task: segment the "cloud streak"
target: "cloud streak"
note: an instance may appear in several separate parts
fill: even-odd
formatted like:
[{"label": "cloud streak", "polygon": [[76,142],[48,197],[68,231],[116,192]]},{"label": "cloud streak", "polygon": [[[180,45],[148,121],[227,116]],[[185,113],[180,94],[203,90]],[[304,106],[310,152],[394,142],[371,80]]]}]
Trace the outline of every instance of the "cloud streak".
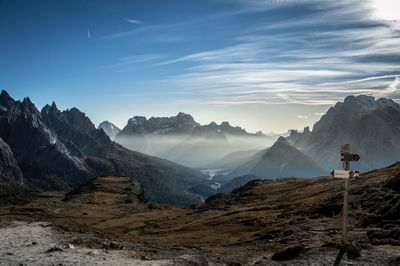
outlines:
[{"label": "cloud streak", "polygon": [[140,25],[145,23],[144,22],[140,20],[132,19],[130,19],[123,17],[123,21],[124,20],[129,23],[134,24]]},{"label": "cloud streak", "polygon": [[281,19],[267,23],[258,23],[253,27],[239,31],[233,39],[237,44],[217,49],[189,54],[161,62],[160,66],[168,66],[182,64],[189,64],[184,73],[159,81],[197,93],[205,92],[197,104],[237,104],[260,103],[271,104],[282,103],[315,104],[332,104],[350,94],[363,94],[398,98],[398,91],[400,71],[400,33],[392,24],[375,18],[371,15],[373,11],[368,4],[355,1],[339,1],[333,4],[325,1],[239,1],[235,4],[245,6],[245,12],[260,12],[294,5],[315,4],[317,11],[307,16]]}]

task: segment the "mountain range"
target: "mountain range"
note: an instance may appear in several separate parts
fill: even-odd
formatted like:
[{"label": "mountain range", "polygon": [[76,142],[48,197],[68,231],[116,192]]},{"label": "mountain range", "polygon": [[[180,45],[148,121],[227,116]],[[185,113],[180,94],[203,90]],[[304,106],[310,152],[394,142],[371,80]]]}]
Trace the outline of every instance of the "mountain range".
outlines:
[{"label": "mountain range", "polygon": [[[33,189],[50,190],[70,190],[79,186],[98,176],[127,176],[141,184],[147,200],[168,203],[183,206],[200,203],[205,198],[219,191],[226,191],[236,185],[242,185],[251,178],[271,179],[295,176],[314,177],[327,174],[334,168],[341,169],[339,149],[341,144],[350,143],[354,153],[360,154],[361,158],[359,162],[352,164],[352,169],[366,171],[391,164],[400,160],[400,105],[389,99],[375,99],[369,96],[349,96],[329,109],[315,125],[311,131],[307,126],[302,132],[292,130],[288,137],[279,137],[276,141],[260,133],[252,134],[241,128],[232,126],[226,121],[219,125],[213,122],[208,125],[200,125],[188,114],[180,113],[174,117],[149,118],[136,116],[130,119],[124,129],[117,133],[119,129],[108,121],[101,123],[97,129],[88,117],[77,108],[61,111],[54,102],[39,111],[29,98],[24,98],[22,102],[12,99],[6,91],[1,91],[0,98],[0,183],[22,184]],[[212,181],[198,170],[192,169],[170,161],[135,151],[146,146],[152,155],[156,154],[187,166],[207,167],[217,174]],[[109,138],[115,137],[124,147]]]},{"label": "mountain range", "polygon": [[[1,165],[6,171],[2,175],[2,179],[24,184],[35,189],[50,190],[69,190],[79,186],[97,176],[113,175],[118,176],[128,176],[138,180],[146,191],[150,200],[186,206],[201,202],[203,197],[209,196],[212,192],[205,177],[201,172],[187,168],[166,160],[150,156],[129,150],[110,140],[103,129],[96,129],[90,119],[83,113],[76,108],[60,112],[55,103],[47,105],[39,112],[29,98],[25,98],[22,102],[13,100],[5,90],[0,93],[0,137],[4,141],[0,142],[1,154]],[[13,179],[10,178],[10,172],[14,172]],[[202,191],[197,194],[189,191]],[[162,187],[162,189],[153,189],[156,187]],[[23,179],[18,170],[23,174]]]},{"label": "mountain range", "polygon": [[219,124],[212,122],[207,125],[200,125],[191,115],[180,112],[176,116],[168,117],[152,117],[148,119],[142,116],[135,116],[129,119],[126,126],[115,136],[115,141],[128,148],[133,150],[137,150],[144,153],[165,158],[190,167],[201,168],[209,168],[217,160],[231,152],[240,151],[244,148],[253,149],[260,149],[274,142],[278,136],[266,136],[260,131],[256,133],[249,133],[243,128],[236,126],[232,126],[226,121]]},{"label": "mountain range", "polygon": [[126,125],[118,135],[118,137],[136,136],[151,135],[149,134],[160,135],[188,135],[203,136],[215,133],[216,132],[224,134],[239,136],[247,135],[254,136],[258,136],[265,135],[260,131],[254,134],[246,132],[246,130],[238,126],[234,127],[230,125],[227,121],[223,122],[219,125],[213,122],[207,125],[201,125],[193,119],[192,115],[181,112],[175,116],[169,117],[152,117],[149,119],[143,116],[135,116],[129,119]]},{"label": "mountain range", "polygon": [[273,178],[293,176],[318,176],[342,167],[340,160],[339,148],[341,144],[351,143],[352,151],[359,154],[362,159],[353,165],[359,170],[364,171],[385,166],[394,163],[400,159],[399,147],[400,143],[400,106],[391,100],[383,98],[377,100],[373,97],[362,95],[358,96],[349,96],[329,109],[312,128],[305,127],[303,131],[291,130],[289,136],[265,135],[261,132],[252,134],[241,128],[231,126],[228,122],[224,122],[219,125],[214,122],[207,125],[201,125],[194,120],[192,116],[181,112],[177,116],[152,118],[148,119],[144,117],[136,116],[130,119],[124,128],[116,137],[117,142],[131,149],[158,156],[192,167],[204,169],[211,169],[218,174],[226,174],[226,178],[218,178],[225,181],[238,176],[253,175],[263,178]]},{"label": "mountain range", "polygon": [[[367,171],[392,164],[400,160],[400,109],[400,105],[389,99],[382,98],[377,100],[373,97],[361,95],[359,96],[349,96],[329,109],[314,126],[312,130],[306,126],[302,132],[291,130],[289,136],[279,138],[272,146],[256,151],[243,150],[230,153],[210,164],[212,168],[220,170],[216,172],[225,176],[219,175],[215,177],[222,185],[233,178],[240,177],[235,181],[238,185],[246,180],[248,175],[253,175],[262,178],[274,178],[296,176],[304,176],[313,177],[323,175],[334,169],[342,169],[340,158],[340,144],[351,143],[352,152],[360,155],[360,161],[351,163],[351,168],[360,171]],[[238,181],[242,175],[244,179],[242,182]]]}]

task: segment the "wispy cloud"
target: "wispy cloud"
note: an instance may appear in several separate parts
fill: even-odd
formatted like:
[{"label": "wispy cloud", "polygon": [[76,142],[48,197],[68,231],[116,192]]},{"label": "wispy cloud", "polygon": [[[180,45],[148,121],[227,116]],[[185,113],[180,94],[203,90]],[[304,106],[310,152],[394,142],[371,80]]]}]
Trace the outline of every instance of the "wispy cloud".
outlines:
[{"label": "wispy cloud", "polygon": [[246,6],[245,12],[259,12],[292,5],[311,4],[316,11],[307,16],[280,19],[276,21],[268,21],[238,32],[233,39],[236,44],[222,48],[194,53],[161,62],[159,65],[190,64],[184,73],[172,76],[168,79],[160,81],[189,91],[206,92],[196,103],[201,104],[293,103],[304,104],[332,104],[350,94],[364,94],[378,96],[397,97],[400,73],[400,34],[390,23],[373,17],[371,8],[367,2],[351,1],[338,1],[334,3],[308,0],[300,1],[248,1],[236,0],[235,4]]},{"label": "wispy cloud", "polygon": [[92,39],[91,38],[90,30],[88,28],[87,33],[88,39]]},{"label": "wispy cloud", "polygon": [[141,25],[139,24],[144,24],[144,22],[140,20],[133,19],[129,19],[124,17],[122,18],[127,22],[132,24],[136,24]]}]

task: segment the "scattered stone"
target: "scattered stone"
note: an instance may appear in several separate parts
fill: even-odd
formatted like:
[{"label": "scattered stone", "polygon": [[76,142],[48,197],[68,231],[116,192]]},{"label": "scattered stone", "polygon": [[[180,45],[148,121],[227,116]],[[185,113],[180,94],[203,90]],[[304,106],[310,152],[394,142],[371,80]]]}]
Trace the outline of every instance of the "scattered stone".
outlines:
[{"label": "scattered stone", "polygon": [[30,244],[33,246],[37,245],[38,243],[34,241]]},{"label": "scattered stone", "polygon": [[11,255],[9,256],[14,255],[13,253],[9,252],[7,252],[6,255]]},{"label": "scattered stone", "polygon": [[290,260],[296,258],[304,248],[301,246],[289,246],[289,247],[281,249],[274,253],[272,257],[271,258],[272,260],[279,261]]},{"label": "scattered stone", "polygon": [[110,242],[108,246],[109,249],[113,249],[122,250],[124,249],[124,245],[116,242]]},{"label": "scattered stone", "polygon": [[67,247],[65,248],[74,249],[75,249],[74,245],[72,244],[67,244]]},{"label": "scattered stone", "polygon": [[60,251],[58,252],[62,252],[64,250],[58,247],[54,247],[49,249],[45,252],[47,253],[56,252]]},{"label": "scattered stone", "polygon": [[100,254],[98,250],[93,250],[87,253],[90,255],[99,255]]}]

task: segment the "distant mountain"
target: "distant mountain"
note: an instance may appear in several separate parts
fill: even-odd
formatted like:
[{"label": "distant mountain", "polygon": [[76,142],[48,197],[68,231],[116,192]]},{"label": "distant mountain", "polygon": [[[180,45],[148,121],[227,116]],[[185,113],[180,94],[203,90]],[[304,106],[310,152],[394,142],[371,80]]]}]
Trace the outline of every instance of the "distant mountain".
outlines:
[{"label": "distant mountain", "polygon": [[272,142],[277,138],[265,136],[261,131],[254,133],[249,133],[243,128],[236,126],[232,126],[227,122],[223,122],[219,125],[213,122],[207,125],[201,125],[194,120],[192,116],[181,112],[177,116],[169,117],[160,117],[147,119],[144,117],[136,116],[128,120],[127,124],[121,132],[116,137],[116,141],[127,148],[140,151],[144,153],[165,158],[190,167],[203,168],[210,168],[210,164],[229,153],[244,149],[261,149],[267,144]]},{"label": "distant mountain", "polygon": [[388,165],[400,160],[400,105],[389,99],[377,99],[376,101],[374,97],[361,95],[359,96],[349,96],[345,98],[344,102],[338,102],[335,106],[330,108],[326,114],[315,124],[312,131],[306,130],[302,133],[292,132],[288,139],[293,145],[313,158],[323,167],[329,169],[341,168],[340,155],[340,145],[347,143],[351,144],[352,152],[360,154],[361,160],[353,163],[351,168],[364,171]]},{"label": "distant mountain", "polygon": [[103,122],[99,124],[98,129],[102,129],[108,136],[110,139],[114,141],[116,136],[120,131],[121,133],[121,129],[116,126],[112,123],[108,121],[103,121]]},{"label": "distant mountain", "polygon": [[264,136],[264,134],[260,131],[254,134],[246,132],[246,130],[238,126],[234,127],[229,124],[230,123],[226,121],[224,122],[223,122],[219,125],[214,122],[211,122],[211,123],[207,125],[197,126],[193,129],[193,133],[191,133],[195,136],[204,136],[212,134],[218,133],[235,136]]},{"label": "distant mountain", "polygon": [[127,124],[118,135],[118,137],[153,135],[182,135],[205,136],[212,134],[219,133],[235,136],[264,136],[264,134],[260,131],[254,134],[246,132],[246,130],[238,126],[234,127],[229,124],[229,122],[223,122],[219,125],[213,122],[207,125],[201,125],[195,121],[191,115],[180,112],[178,115],[171,117],[152,117],[147,120],[146,117],[140,116],[136,116],[129,119]]},{"label": "distant mountain", "polygon": [[240,166],[228,175],[234,177],[248,174],[258,176],[265,179],[296,176],[301,177],[314,177],[326,174],[326,170],[322,169],[313,159],[294,147],[290,145],[286,139],[282,137],[280,137],[273,146],[264,150],[264,151],[259,152],[249,159],[249,161]]},{"label": "distant mountain", "polygon": [[140,116],[136,116],[129,119],[127,124],[118,135],[119,137],[128,136],[141,136],[150,134],[163,135],[170,135],[191,134],[194,128],[199,125],[193,118],[191,115],[180,112],[177,116],[169,117],[152,117],[147,120],[146,117]]},{"label": "distant mountain", "polygon": [[[157,179],[158,185],[167,182],[162,199],[159,193],[152,194],[152,200],[161,201],[170,200],[170,204],[179,204],[183,206],[187,206],[201,202],[201,196],[188,191],[199,185],[205,186],[208,182],[200,172],[176,164],[165,160],[128,150],[110,140],[103,130],[96,128],[87,116],[76,108],[60,112],[55,103],[47,105],[39,112],[29,98],[25,98],[22,102],[14,100],[3,90],[0,97],[0,136],[10,147],[27,183],[34,187],[49,190],[69,190],[86,182],[94,177],[107,175],[118,176],[134,176],[141,181],[146,191],[153,191],[150,184],[145,177],[153,180]],[[143,172],[143,167],[155,170]],[[209,192],[205,192],[204,196],[208,196]]]},{"label": "distant mountain", "polygon": [[17,183],[22,184],[23,182],[23,176],[21,171],[17,164],[17,162],[8,144],[4,142],[2,138],[0,138],[0,182],[11,183]]}]

